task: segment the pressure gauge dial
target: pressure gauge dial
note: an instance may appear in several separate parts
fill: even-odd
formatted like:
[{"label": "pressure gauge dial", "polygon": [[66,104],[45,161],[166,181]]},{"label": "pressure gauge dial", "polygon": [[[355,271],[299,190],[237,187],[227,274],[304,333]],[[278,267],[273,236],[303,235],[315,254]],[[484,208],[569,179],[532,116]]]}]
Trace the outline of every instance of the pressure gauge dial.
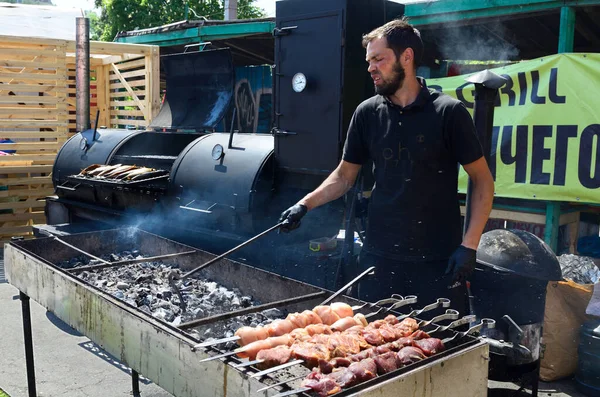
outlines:
[{"label": "pressure gauge dial", "polygon": [[84,151],[87,150],[88,146],[88,142],[86,138],[84,137],[82,137],[80,141],[79,146],[80,150]]},{"label": "pressure gauge dial", "polygon": [[219,160],[223,157],[224,153],[223,145],[217,144],[213,147],[212,152],[212,157],[215,161]]},{"label": "pressure gauge dial", "polygon": [[306,87],[307,83],[306,76],[302,73],[297,73],[293,76],[292,81],[292,87],[295,92],[303,92]]}]

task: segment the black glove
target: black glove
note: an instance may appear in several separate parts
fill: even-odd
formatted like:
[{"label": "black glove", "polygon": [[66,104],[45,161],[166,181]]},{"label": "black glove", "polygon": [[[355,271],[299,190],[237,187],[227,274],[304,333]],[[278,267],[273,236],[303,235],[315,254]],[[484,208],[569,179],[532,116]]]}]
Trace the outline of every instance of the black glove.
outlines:
[{"label": "black glove", "polygon": [[296,229],[300,226],[301,222],[300,221],[303,217],[308,211],[308,209],[305,205],[301,204],[296,204],[289,208],[281,214],[279,221],[280,223],[283,222],[280,228],[283,232],[288,232]]},{"label": "black glove", "polygon": [[463,282],[469,277],[475,268],[476,264],[476,250],[460,245],[454,252],[449,259],[448,266],[445,275],[453,274],[453,281],[458,281]]}]

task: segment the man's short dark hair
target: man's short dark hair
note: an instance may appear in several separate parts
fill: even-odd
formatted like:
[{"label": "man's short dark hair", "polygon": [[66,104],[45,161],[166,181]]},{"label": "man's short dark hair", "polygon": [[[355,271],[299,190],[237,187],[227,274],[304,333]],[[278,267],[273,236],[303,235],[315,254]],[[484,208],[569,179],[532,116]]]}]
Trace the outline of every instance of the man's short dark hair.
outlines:
[{"label": "man's short dark hair", "polygon": [[421,60],[423,53],[423,43],[420,36],[420,32],[409,23],[406,17],[393,20],[363,36],[362,44],[365,49],[372,40],[386,37],[388,47],[393,50],[397,58],[408,48],[412,48],[414,55],[414,66],[416,67]]}]

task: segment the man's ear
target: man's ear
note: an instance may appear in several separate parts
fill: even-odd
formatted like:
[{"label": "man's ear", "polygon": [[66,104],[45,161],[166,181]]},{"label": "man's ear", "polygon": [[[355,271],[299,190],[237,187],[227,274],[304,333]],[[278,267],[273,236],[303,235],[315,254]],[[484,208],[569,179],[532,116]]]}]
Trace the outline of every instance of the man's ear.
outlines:
[{"label": "man's ear", "polygon": [[414,53],[413,49],[409,47],[402,53],[400,58],[403,65],[412,65],[414,61]]}]

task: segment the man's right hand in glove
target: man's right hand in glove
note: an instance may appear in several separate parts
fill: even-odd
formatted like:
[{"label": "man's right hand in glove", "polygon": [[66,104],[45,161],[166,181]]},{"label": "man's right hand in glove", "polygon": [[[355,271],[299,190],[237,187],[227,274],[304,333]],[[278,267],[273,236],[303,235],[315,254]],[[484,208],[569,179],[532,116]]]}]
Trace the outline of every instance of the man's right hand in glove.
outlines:
[{"label": "man's right hand in glove", "polygon": [[305,205],[301,204],[296,204],[289,208],[281,214],[279,221],[280,223],[283,222],[280,228],[283,232],[288,232],[298,228],[301,224],[301,220],[308,211],[308,209]]}]

